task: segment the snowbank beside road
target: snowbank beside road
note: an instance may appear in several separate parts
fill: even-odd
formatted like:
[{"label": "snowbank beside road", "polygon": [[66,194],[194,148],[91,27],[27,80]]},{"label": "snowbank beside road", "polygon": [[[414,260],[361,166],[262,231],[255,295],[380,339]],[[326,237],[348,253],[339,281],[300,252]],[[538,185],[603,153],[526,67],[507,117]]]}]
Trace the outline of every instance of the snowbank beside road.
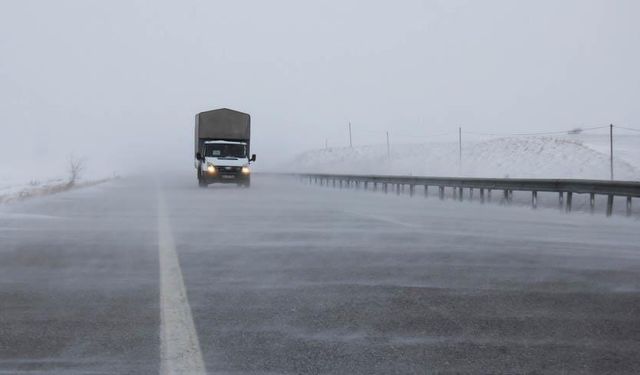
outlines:
[{"label": "snowbank beside road", "polygon": [[28,187],[22,187],[11,189],[12,191],[8,190],[4,192],[0,191],[0,204],[5,203],[19,201],[30,198],[49,195],[67,191],[72,189],[91,186],[103,183],[110,180],[109,178],[96,180],[84,181],[71,184],[62,180],[58,180],[50,181],[44,184],[32,185]]},{"label": "snowbank beside road", "polygon": [[0,203],[3,203],[22,200],[27,198],[46,195],[64,191],[77,187],[89,186],[109,180],[117,176],[115,173],[108,174],[102,173],[100,169],[92,169],[80,170],[79,178],[70,185],[70,171],[65,171],[64,168],[54,168],[49,165],[40,169],[33,165],[28,168],[15,168],[11,169],[7,168],[0,170]]},{"label": "snowbank beside road", "polygon": [[[459,151],[457,143],[439,143],[392,145],[390,156],[385,145],[375,145],[350,148],[334,148],[305,152],[296,158],[292,167],[294,171],[303,172],[410,175],[433,176],[503,177],[520,178],[568,178],[609,179],[610,167],[609,155],[601,151],[600,138],[595,139],[593,148],[589,142],[576,137],[506,137],[473,142],[463,143],[462,164],[459,163]],[[640,136],[616,143],[620,157],[614,157],[615,178],[619,180],[640,180],[640,165],[636,150],[640,148]]]}]

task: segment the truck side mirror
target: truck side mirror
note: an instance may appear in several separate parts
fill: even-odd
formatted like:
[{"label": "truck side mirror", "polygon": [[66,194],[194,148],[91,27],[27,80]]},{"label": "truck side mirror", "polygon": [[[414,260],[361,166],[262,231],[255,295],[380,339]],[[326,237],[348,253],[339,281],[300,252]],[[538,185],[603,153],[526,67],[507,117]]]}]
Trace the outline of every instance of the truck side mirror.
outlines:
[{"label": "truck side mirror", "polygon": [[250,161],[255,162],[256,160],[256,154],[253,154],[251,157]]},{"label": "truck side mirror", "polygon": [[202,156],[201,153],[197,152],[199,153],[196,153],[195,158],[196,156],[196,160],[202,160]]}]

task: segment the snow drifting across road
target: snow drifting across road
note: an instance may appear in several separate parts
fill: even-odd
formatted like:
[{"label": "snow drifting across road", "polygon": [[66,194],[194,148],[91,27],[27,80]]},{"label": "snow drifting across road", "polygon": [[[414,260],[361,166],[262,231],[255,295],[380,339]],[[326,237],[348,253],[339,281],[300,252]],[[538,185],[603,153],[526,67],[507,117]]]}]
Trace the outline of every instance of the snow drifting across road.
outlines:
[{"label": "snow drifting across road", "polygon": [[[462,162],[460,167],[459,160],[459,151],[457,142],[393,145],[388,156],[386,145],[334,148],[310,151],[298,156],[293,163],[295,171],[325,173],[385,174],[398,175],[490,177],[503,178],[564,178],[609,179],[610,163],[608,152],[608,137],[601,135],[568,137],[507,137],[463,143]],[[640,156],[637,151],[640,147],[640,137],[630,136],[615,142],[614,169],[616,180],[640,180]]]}]

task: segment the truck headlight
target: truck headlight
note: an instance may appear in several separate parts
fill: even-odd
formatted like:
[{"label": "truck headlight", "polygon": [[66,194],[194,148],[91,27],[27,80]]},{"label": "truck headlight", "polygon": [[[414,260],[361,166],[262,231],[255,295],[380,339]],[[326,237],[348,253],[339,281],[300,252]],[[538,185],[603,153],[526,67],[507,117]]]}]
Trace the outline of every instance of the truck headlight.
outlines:
[{"label": "truck headlight", "polygon": [[212,174],[214,174],[216,171],[216,169],[214,165],[208,165],[207,167],[207,171]]},{"label": "truck headlight", "polygon": [[248,174],[250,173],[250,169],[247,167],[242,167],[242,173],[244,174]]}]

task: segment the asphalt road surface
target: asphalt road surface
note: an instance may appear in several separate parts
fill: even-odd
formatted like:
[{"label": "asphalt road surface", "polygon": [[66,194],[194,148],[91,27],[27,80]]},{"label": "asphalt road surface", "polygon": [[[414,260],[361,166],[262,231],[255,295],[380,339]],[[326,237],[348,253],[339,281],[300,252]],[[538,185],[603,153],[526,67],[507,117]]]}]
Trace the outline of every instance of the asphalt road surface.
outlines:
[{"label": "asphalt road surface", "polygon": [[239,374],[374,374],[487,373],[640,374],[640,223],[637,219],[512,207],[332,189],[254,175],[251,189],[215,185],[200,190],[192,176],[155,182],[149,179],[124,179],[92,187],[0,207],[0,373],[109,374],[202,373]]}]

